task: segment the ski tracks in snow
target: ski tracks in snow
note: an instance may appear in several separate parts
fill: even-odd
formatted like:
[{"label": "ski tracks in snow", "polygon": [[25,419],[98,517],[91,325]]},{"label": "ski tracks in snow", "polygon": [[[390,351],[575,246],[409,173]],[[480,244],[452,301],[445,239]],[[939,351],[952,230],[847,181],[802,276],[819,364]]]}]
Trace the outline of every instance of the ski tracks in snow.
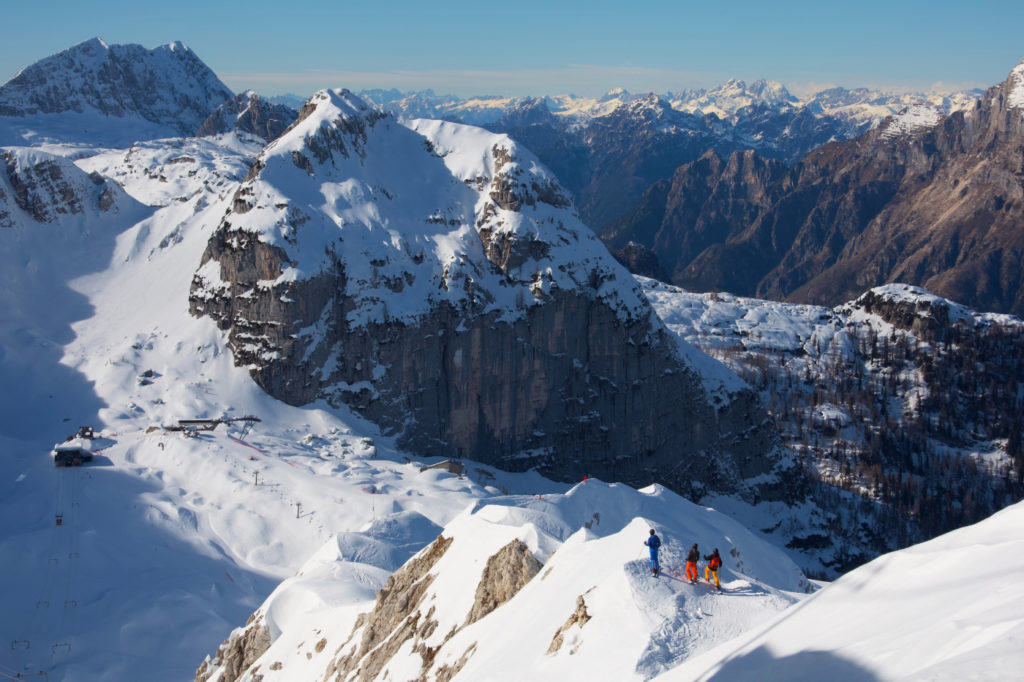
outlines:
[{"label": "ski tracks in snow", "polygon": [[724,592],[719,592],[702,580],[693,585],[664,566],[660,577],[652,577],[647,560],[635,560],[626,565],[625,569],[638,606],[649,619],[651,637],[637,664],[637,670],[646,680],[676,666],[685,660],[734,638],[758,624],[772,617],[795,600],[743,579],[723,583]]}]

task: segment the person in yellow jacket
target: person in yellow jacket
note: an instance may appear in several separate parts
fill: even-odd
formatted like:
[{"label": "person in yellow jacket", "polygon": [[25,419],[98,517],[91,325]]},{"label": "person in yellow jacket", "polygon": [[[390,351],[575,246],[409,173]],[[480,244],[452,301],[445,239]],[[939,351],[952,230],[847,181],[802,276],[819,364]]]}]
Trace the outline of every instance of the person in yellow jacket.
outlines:
[{"label": "person in yellow jacket", "polygon": [[720,590],[721,588],[719,580],[718,571],[722,564],[718,549],[716,547],[710,556],[704,556],[704,558],[708,563],[705,568],[705,580],[710,583],[711,579],[711,575],[713,575],[716,588]]}]

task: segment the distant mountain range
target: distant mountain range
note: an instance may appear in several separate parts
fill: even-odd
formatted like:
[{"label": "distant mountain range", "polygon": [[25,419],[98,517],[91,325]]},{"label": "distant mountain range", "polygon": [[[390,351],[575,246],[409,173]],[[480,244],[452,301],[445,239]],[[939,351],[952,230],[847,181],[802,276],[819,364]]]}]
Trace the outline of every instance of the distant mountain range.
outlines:
[{"label": "distant mountain range", "polygon": [[949,95],[898,95],[863,89],[832,88],[802,99],[792,95],[780,84],[762,80],[749,85],[733,79],[717,89],[635,95],[619,89],[598,98],[567,96],[516,98],[489,97],[462,99],[425,92],[404,94],[394,91],[364,91],[363,96],[402,118],[422,117],[458,121],[509,134],[537,154],[574,196],[583,221],[596,230],[627,212],[653,183],[670,176],[677,167],[697,159],[711,148],[721,155],[751,149],[764,156],[791,164],[825,143],[857,137],[885,118],[911,106],[926,106],[945,114],[971,106],[980,92],[962,92]]},{"label": "distant mountain range", "polygon": [[968,109],[947,113],[922,105],[903,110],[859,137],[823,145],[789,168],[754,151],[736,152],[724,159],[712,151],[650,186],[636,205],[600,231],[613,251],[632,243],[652,251],[672,282],[697,290],[723,290],[766,298],[833,304],[852,298],[868,287],[891,282],[909,282],[982,310],[1024,314],[1024,283],[1020,274],[1024,260],[1024,77],[1024,61],[1001,84],[992,87]]},{"label": "distant mountain range", "polygon": [[[363,90],[360,96],[399,116],[452,119],[485,127],[511,115],[518,110],[542,105],[555,116],[576,122],[582,122],[608,114],[629,103],[654,97],[667,103],[676,111],[701,115],[713,115],[724,121],[739,121],[750,108],[804,109],[815,115],[827,115],[859,125],[875,125],[887,116],[913,105],[927,104],[947,113],[969,107],[982,93],[981,89],[945,93],[896,93],[864,88],[831,87],[799,98],[791,93],[780,83],[761,79],[750,84],[738,79],[732,79],[717,87],[709,89],[686,89],[678,92],[656,93],[631,93],[619,87],[597,98],[572,95],[551,95],[536,97],[506,97],[496,96],[463,98],[452,95],[438,95],[430,90],[409,93],[396,90]],[[302,100],[297,96],[286,96],[274,100],[291,106]]]}]

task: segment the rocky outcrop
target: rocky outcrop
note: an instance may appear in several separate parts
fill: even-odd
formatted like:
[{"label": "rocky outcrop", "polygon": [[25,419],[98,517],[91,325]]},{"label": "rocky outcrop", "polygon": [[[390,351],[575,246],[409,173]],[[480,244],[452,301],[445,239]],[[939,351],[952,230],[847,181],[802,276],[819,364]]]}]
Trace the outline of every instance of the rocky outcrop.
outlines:
[{"label": "rocky outcrop", "polygon": [[[290,131],[266,148],[235,196],[234,206],[212,237],[192,287],[191,312],[211,317],[227,332],[234,357],[268,393],[294,405],[321,400],[359,410],[405,447],[422,454],[469,458],[511,470],[535,469],[560,480],[577,480],[588,474],[641,486],[657,480],[698,496],[709,490],[765,496],[785,467],[757,396],[709,360],[680,347],[654,315],[631,278],[580,223],[550,175],[510,140],[452,124],[426,123],[414,132],[345,93],[320,93],[312,99]],[[289,199],[298,182],[325,193],[324,210]],[[402,149],[402,160],[389,163],[381,154]],[[756,492],[742,481],[763,476]],[[296,153],[310,164],[295,164]]]},{"label": "rocky outcrop", "polygon": [[123,191],[113,183],[96,173],[86,174],[65,159],[38,152],[12,149],[0,152],[0,218],[0,227],[14,227],[21,212],[32,221],[39,223],[53,223],[67,217],[83,214],[99,215],[119,212],[119,202],[126,200]]},{"label": "rocky outcrop", "polygon": [[649,247],[630,241],[620,248],[612,251],[613,256],[631,272],[635,274],[663,281],[667,281],[669,277],[663,268],[656,252]]},{"label": "rocky outcrop", "polygon": [[[360,616],[348,641],[340,647],[338,653],[325,672],[324,678],[350,679],[350,675],[361,682],[373,680],[400,648],[412,638],[425,639],[438,627],[431,608],[425,615],[419,608],[434,578],[429,572],[450,547],[453,539],[440,536],[426,549],[393,574],[378,593],[374,610]],[[436,651],[420,647],[424,670],[430,666]],[[358,644],[352,641],[358,636]]]},{"label": "rocky outcrop", "polygon": [[510,599],[539,572],[541,565],[524,542],[517,538],[488,558],[475,594],[474,603],[464,623],[452,625],[451,629],[438,631],[440,625],[435,614],[436,594],[427,595],[436,576],[431,572],[451,546],[453,539],[441,536],[430,546],[397,571],[377,594],[377,603],[372,611],[359,617],[349,638],[340,648],[325,672],[324,679],[369,681],[375,679],[397,653],[411,641],[411,651],[422,659],[420,679],[425,681],[433,668],[432,678],[438,680],[450,679],[463,667],[476,649],[472,643],[464,653],[447,657],[450,663],[434,666],[438,654],[458,632],[476,622]]},{"label": "rocky outcrop", "polygon": [[576,609],[559,629],[554,636],[550,645],[547,651],[548,654],[553,654],[560,650],[564,642],[565,633],[574,627],[582,628],[591,618],[587,611],[585,601],[582,595],[577,596]]},{"label": "rocky outcrop", "polygon": [[271,644],[271,636],[260,611],[250,617],[245,627],[234,631],[217,650],[213,658],[207,657],[196,671],[195,682],[206,682],[214,677],[219,682],[234,682],[242,676],[256,660],[268,650]]},{"label": "rocky outcrop", "polygon": [[252,91],[246,91],[221,104],[202,124],[196,133],[199,137],[215,135],[235,130],[257,136],[268,142],[280,136],[297,118],[298,112],[288,106],[270,103]]},{"label": "rocky outcrop", "polygon": [[468,626],[492,612],[496,608],[510,599],[539,572],[543,564],[534,557],[528,546],[519,539],[515,539],[488,559],[476,591],[473,606],[463,626]]}]

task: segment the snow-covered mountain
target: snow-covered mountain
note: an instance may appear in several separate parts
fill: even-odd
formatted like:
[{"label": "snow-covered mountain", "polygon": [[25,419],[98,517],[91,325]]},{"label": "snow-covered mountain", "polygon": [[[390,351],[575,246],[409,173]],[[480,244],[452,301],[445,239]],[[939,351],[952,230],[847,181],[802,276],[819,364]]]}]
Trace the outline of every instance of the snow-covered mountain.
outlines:
[{"label": "snow-covered mountain", "polygon": [[[845,594],[870,595],[874,584],[839,587],[835,603],[892,637],[867,643],[828,625],[829,588],[805,601],[809,583],[795,562],[823,573],[858,551],[880,551],[868,529],[845,527],[831,546],[831,528],[891,499],[892,480],[867,469],[847,478],[876,497],[837,494],[844,461],[822,469],[821,500],[806,499],[805,480],[783,453],[752,388],[681,340],[691,339],[765,391],[759,361],[732,346],[782,347],[774,374],[796,414],[807,399],[805,458],[819,436],[836,444],[910,441],[854,439],[867,431],[841,423],[844,405],[810,401],[833,341],[875,371],[863,387],[898,386],[878,410],[893,415],[915,404],[929,438],[931,378],[958,374],[947,437],[992,448],[955,456],[964,468],[921,457],[938,479],[906,471],[925,493],[922,509],[977,514],[988,501],[961,495],[959,473],[974,459],[990,492],[1022,470],[1020,441],[998,437],[1017,387],[1015,353],[956,352],[974,333],[1019,327],[1013,320],[980,316],[917,291],[886,289],[850,304],[850,312],[696,297],[632,282],[575,216],[552,172],[510,137],[454,123],[397,120],[346,93],[325,91],[311,101],[293,128],[270,143],[237,125],[207,138],[180,135],[140,114],[90,109],[3,117],[19,144],[0,152],[0,534],[0,677],[58,680],[178,680],[189,677],[308,680],[329,676],[400,679],[651,678],[657,675],[703,675],[721,663],[738,676],[782,643],[737,654],[737,637],[809,612],[810,641],[884,680],[888,674],[871,651],[905,658],[892,674],[962,675],[967,655],[977,652],[971,674],[996,678],[1024,662],[1014,644],[1020,599],[1014,583],[962,579],[984,545],[983,561],[1018,572],[1017,514],[953,536],[938,548],[958,578],[955,588],[931,577],[926,598],[903,590],[931,569],[900,554],[868,567],[900,587],[852,606]],[[433,453],[480,436],[467,428],[510,413],[512,421],[542,406],[552,426],[522,432],[552,450],[504,460],[500,429],[477,461],[445,462]],[[680,558],[691,543],[722,549],[724,594],[679,581]],[[94,461],[78,469],[54,468],[51,447],[82,425],[95,426]],[[374,399],[403,408],[386,382],[393,372],[406,372],[409,422],[376,418]],[[452,435],[439,430],[421,446],[399,437],[432,411],[451,411]],[[688,457],[642,450],[631,459],[603,457],[630,438],[677,442]],[[574,482],[603,463],[613,475],[572,486],[540,477],[557,447],[572,455],[559,475]],[[629,109],[655,134],[675,114],[643,97]],[[663,577],[649,576],[642,541],[652,526],[663,535]],[[66,96],[85,102],[106,83],[100,72],[79,69]],[[306,381],[330,389],[298,406],[275,398],[253,381],[252,371],[268,388],[302,392]],[[922,635],[876,627],[904,603]],[[466,383],[504,407],[482,415],[458,389]],[[620,481],[667,481],[715,508],[698,506],[657,484],[636,491]],[[964,637],[919,624],[942,622],[955,598]],[[645,431],[632,423],[623,404],[655,414]],[[515,402],[502,396],[509,375],[530,389]],[[518,122],[537,121],[544,108],[522,101]],[[779,655],[784,665],[823,661],[820,653],[789,655]],[[211,418],[217,430],[196,432],[178,420]],[[313,367],[306,376],[280,362],[289,353]],[[683,322],[672,314],[695,301],[707,308]],[[1002,352],[1018,341],[1006,334],[983,337]],[[338,323],[356,335],[325,344]],[[584,437],[559,441],[554,428],[567,426]],[[884,364],[895,349],[907,349],[904,365]],[[971,611],[990,598],[997,588],[1001,607]],[[933,643],[950,643],[948,658],[931,655]],[[88,118],[94,137],[68,132]],[[309,291],[343,300],[333,309]],[[776,426],[794,444],[789,421]]]},{"label": "snow-covered mountain", "polygon": [[674,109],[691,113],[714,114],[723,119],[735,118],[740,110],[751,106],[764,105],[775,107],[794,106],[802,104],[799,99],[790,94],[782,84],[773,81],[759,80],[749,86],[742,80],[730,79],[726,83],[711,89],[688,90],[668,95]]},{"label": "snow-covered mountain", "polygon": [[234,95],[190,49],[177,41],[148,51],[140,45],[108,45],[97,37],[28,66],[0,87],[0,144],[36,144],[50,140],[82,142],[91,145],[126,146],[138,140],[193,134],[216,107]]},{"label": "snow-covered mountain", "polygon": [[[567,195],[534,156],[507,137],[459,124],[414,120],[407,126],[346,91],[321,91],[304,106],[294,127],[262,150],[212,237],[191,289],[191,311],[213,319],[228,332],[233,355],[268,393],[293,405],[325,400],[334,405],[350,405],[417,452],[474,459],[513,470],[536,469],[558,480],[576,480],[590,473],[642,485],[653,472],[680,489],[712,488],[753,498],[780,497],[790,458],[776,448],[750,391],[719,365],[667,334],[634,281],[576,216]],[[753,490],[744,481],[759,479]]]}]

